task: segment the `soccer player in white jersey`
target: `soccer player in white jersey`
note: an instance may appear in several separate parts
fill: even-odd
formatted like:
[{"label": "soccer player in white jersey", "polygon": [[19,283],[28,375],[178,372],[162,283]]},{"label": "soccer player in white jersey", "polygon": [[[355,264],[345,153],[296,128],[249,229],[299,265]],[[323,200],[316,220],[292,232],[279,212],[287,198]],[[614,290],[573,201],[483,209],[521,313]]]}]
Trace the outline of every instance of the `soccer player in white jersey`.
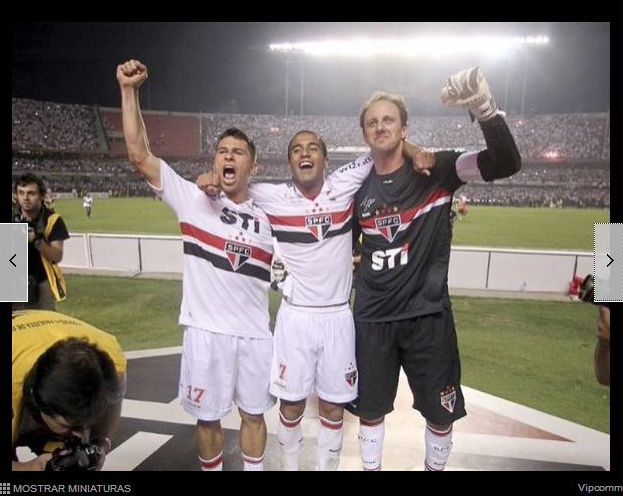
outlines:
[{"label": "soccer player in white jersey", "polygon": [[92,210],[93,199],[90,193],[88,191],[83,198],[83,206],[85,209],[87,216],[87,217],[90,221],[91,210]]},{"label": "soccer player in white jersey", "polygon": [[[283,286],[283,298],[276,320],[270,391],[280,399],[280,422],[278,426],[278,439],[282,449],[285,470],[298,470],[302,439],[301,422],[307,399],[314,391],[318,394],[320,425],[317,448],[317,470],[337,470],[343,437],[343,404],[357,397],[357,369],[355,355],[355,332],[352,314],[349,304],[352,276],[352,239],[351,224],[354,195],[372,168],[371,156],[367,154],[340,168],[325,179],[324,172],[328,165],[326,145],[316,133],[305,130],[295,134],[288,145],[288,156],[293,182],[286,184],[255,183],[250,187],[249,194],[267,213],[289,275]],[[404,152],[427,173],[434,155],[408,143]],[[211,193],[222,179],[215,173],[207,173],[198,179],[198,185]]]},{"label": "soccer player in white jersey", "polygon": [[153,190],[173,208],[178,217],[184,243],[183,295],[179,323],[186,326],[184,334],[179,396],[183,408],[197,419],[197,444],[202,470],[222,470],[223,433],[219,421],[230,412],[232,401],[237,405],[242,419],[240,437],[245,470],[263,470],[263,459],[266,443],[266,427],[263,415],[277,401],[269,392],[270,363],[272,352],[272,338],[269,328],[268,295],[272,254],[272,239],[267,217],[248,196],[248,179],[257,168],[254,143],[241,131],[233,127],[224,132],[217,141],[214,167],[221,179],[222,193],[210,199],[194,184],[181,178],[169,165],[151,153],[139,107],[138,88],[147,77],[147,68],[137,60],[131,60],[117,67],[117,77],[121,91],[124,135],[130,159],[145,177]]}]

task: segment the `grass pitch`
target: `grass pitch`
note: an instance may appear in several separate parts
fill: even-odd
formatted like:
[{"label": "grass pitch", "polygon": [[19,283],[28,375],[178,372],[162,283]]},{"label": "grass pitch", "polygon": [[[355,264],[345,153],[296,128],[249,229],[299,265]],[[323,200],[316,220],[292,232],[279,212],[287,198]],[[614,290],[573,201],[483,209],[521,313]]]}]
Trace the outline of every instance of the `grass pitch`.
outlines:
[{"label": "grass pitch", "polygon": [[[610,389],[599,385],[594,377],[593,362],[597,309],[592,305],[575,302],[557,302],[459,297],[452,297],[462,364],[462,384],[604,432],[610,432]],[[181,281],[68,275],[68,299],[57,307],[59,311],[84,320],[117,336],[124,350],[179,346],[182,341],[182,330],[177,324],[181,294]],[[280,299],[278,292],[270,291],[270,312],[273,323]]]},{"label": "grass pitch", "polygon": [[[511,247],[593,251],[594,223],[606,223],[610,221],[610,211],[601,209],[566,209],[499,207],[478,207],[470,206],[466,217],[454,223],[453,244],[466,246]],[[163,201],[146,198],[116,198],[112,199],[94,199],[91,220],[87,219],[81,199],[56,200],[56,211],[62,215],[70,232],[104,232],[179,235],[179,227],[175,214]]]}]

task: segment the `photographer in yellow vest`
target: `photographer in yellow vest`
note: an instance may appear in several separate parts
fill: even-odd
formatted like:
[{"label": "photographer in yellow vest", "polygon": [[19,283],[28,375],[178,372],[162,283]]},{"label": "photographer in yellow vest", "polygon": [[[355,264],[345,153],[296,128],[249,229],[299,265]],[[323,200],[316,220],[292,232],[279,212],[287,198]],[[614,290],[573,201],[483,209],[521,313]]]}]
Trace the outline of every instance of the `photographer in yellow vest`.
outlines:
[{"label": "photographer in yellow vest", "polygon": [[35,174],[27,173],[18,178],[14,187],[14,192],[17,197],[17,203],[14,207],[12,221],[28,223],[28,303],[13,303],[13,310],[31,308],[56,310],[56,302],[64,300],[66,296],[66,284],[62,273],[58,265],[61,261],[63,256],[63,242],[70,237],[63,219],[56,213],[45,205],[46,188],[42,179]]},{"label": "photographer in yellow vest", "polygon": [[[126,359],[115,337],[79,320],[56,312],[37,310],[13,311],[12,318],[12,435],[13,455],[12,470],[100,470],[111,447],[110,436],[119,420],[125,388]],[[38,456],[28,461],[18,461],[16,447],[27,446]]]}]

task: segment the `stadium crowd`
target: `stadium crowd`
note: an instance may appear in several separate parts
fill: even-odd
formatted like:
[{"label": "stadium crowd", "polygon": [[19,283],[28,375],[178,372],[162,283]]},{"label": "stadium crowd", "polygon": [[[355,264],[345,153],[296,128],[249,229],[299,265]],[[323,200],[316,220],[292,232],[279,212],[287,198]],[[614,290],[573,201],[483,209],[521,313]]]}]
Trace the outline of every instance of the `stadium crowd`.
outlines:
[{"label": "stadium crowd", "polygon": [[[607,117],[603,114],[563,114],[525,117],[511,117],[507,119],[524,160],[552,160],[609,159],[609,131],[607,132]],[[202,125],[203,141],[209,149],[214,137],[223,129],[235,125],[246,130],[254,137],[260,154],[278,154],[287,149],[289,137],[301,129],[315,130],[324,138],[329,149],[339,147],[363,147],[364,143],[356,117],[288,116],[229,114],[211,114],[204,117]],[[409,120],[409,139],[414,142],[432,148],[458,147],[470,150],[483,148],[484,141],[478,128],[463,117],[422,117],[412,116]]]},{"label": "stadium crowd", "polygon": [[478,205],[549,207],[577,207],[582,208],[586,207],[605,208],[610,208],[610,198],[609,189],[591,187],[586,185],[569,183],[569,184],[542,186],[514,185],[497,184],[489,185],[469,184],[462,187],[456,194],[466,196],[469,204]]},{"label": "stadium crowd", "polygon": [[[609,159],[610,132],[608,114],[559,114],[555,115],[507,116],[507,120],[516,139],[522,156],[527,161],[556,160]],[[12,139],[14,149],[36,149],[90,151],[103,150],[97,138],[99,126],[105,133],[96,107],[45,102],[13,98],[12,103],[13,122]],[[224,114],[212,114],[202,114],[201,123],[202,140],[204,152],[211,153],[214,139],[225,128],[235,126],[246,130],[255,140],[260,157],[266,155],[283,154],[292,135],[302,129],[316,130],[325,140],[328,148],[365,146],[356,117],[324,116],[303,116]],[[477,127],[464,117],[425,117],[411,116],[409,140],[433,148],[457,147],[467,149],[477,149],[485,145]]]},{"label": "stadium crowd", "polygon": [[[609,121],[607,114],[561,114],[514,117],[507,118],[524,162],[522,170],[513,177],[497,181],[493,187],[486,188],[478,184],[467,185],[460,191],[471,203],[503,205],[542,205],[610,206]],[[108,192],[114,196],[152,195],[151,191],[138,176],[124,154],[105,152],[98,134],[105,137],[108,130],[102,123],[97,108],[20,99],[12,99],[13,176],[25,172],[35,172],[44,176],[55,193],[87,190]],[[330,152],[332,170],[346,162],[346,158],[334,159],[331,150],[342,151],[350,150],[353,158],[358,152],[352,148],[365,148],[356,117],[294,116],[231,114],[197,114],[197,126],[201,125],[202,142],[204,146],[202,156],[181,158],[173,155],[166,157],[169,163],[182,177],[193,180],[213,162],[213,140],[225,127],[238,126],[254,137],[258,150],[259,172],[255,180],[283,181],[291,177],[285,154],[289,138],[300,129],[316,130],[324,137]],[[464,117],[423,117],[411,116],[409,140],[433,149],[453,147],[469,150],[480,149],[485,145],[479,129]]]},{"label": "stadium crowd", "polygon": [[97,113],[94,107],[79,105],[60,104],[30,100],[12,98],[12,143],[14,149],[20,149],[39,148],[55,150],[70,150],[81,151],[100,150],[101,146],[97,138],[97,131],[96,127]]}]

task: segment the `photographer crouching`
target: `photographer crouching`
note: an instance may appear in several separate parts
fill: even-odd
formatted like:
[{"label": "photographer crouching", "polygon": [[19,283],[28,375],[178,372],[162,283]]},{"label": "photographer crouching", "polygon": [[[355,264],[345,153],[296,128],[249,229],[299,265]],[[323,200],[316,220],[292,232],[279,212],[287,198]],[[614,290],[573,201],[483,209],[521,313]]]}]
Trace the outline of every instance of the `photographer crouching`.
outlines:
[{"label": "photographer crouching", "polygon": [[[13,311],[12,318],[12,435],[13,455],[12,470],[33,471],[71,471],[100,470],[111,447],[110,437],[119,420],[125,388],[126,359],[115,337],[79,320],[56,312],[37,310]],[[15,448],[27,445],[38,457],[26,462],[19,462]]]},{"label": "photographer crouching", "polygon": [[44,201],[46,194],[46,188],[41,178],[34,174],[28,173],[20,176],[14,186],[14,192],[17,197],[17,203],[14,207],[12,221],[28,223],[28,303],[13,303],[13,310],[30,308],[56,310],[56,302],[64,300],[66,296],[66,284],[62,273],[57,264],[61,262],[63,255],[63,242],[70,237],[66,225],[61,217],[45,206]]}]

